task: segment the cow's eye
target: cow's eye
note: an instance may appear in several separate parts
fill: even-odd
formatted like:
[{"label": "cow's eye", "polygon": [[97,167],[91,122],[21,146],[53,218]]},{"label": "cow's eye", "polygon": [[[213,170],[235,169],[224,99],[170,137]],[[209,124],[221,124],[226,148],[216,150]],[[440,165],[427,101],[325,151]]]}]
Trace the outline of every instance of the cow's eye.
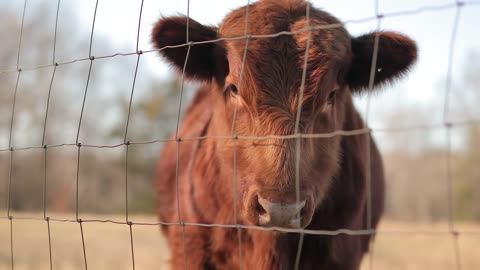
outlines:
[{"label": "cow's eye", "polygon": [[336,88],[335,90],[331,91],[328,97],[328,100],[327,100],[329,104],[333,104],[335,102],[337,90]]},{"label": "cow's eye", "polygon": [[230,93],[231,94],[236,95],[238,94],[238,90],[236,86],[234,84],[230,84],[225,88],[224,93],[226,94]]}]

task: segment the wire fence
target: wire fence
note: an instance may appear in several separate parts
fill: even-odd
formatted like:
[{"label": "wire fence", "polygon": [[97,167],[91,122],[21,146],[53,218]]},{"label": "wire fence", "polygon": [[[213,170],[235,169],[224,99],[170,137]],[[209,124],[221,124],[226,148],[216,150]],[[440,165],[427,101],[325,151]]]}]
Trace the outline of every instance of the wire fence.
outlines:
[{"label": "wire fence", "polygon": [[[244,35],[236,37],[223,38],[198,42],[190,41],[188,30],[186,34],[187,43],[150,50],[139,49],[140,28],[143,10],[143,0],[140,4],[136,41],[136,51],[127,53],[116,53],[109,55],[93,56],[92,51],[98,4],[102,1],[97,0],[91,26],[89,56],[64,62],[56,62],[57,29],[62,1],[58,0],[56,11],[54,39],[52,50],[52,60],[50,64],[29,67],[20,66],[21,50],[25,16],[29,1],[24,0],[16,67],[0,70],[0,75],[4,74],[17,73],[11,108],[8,148],[0,149],[0,152],[9,152],[10,168],[9,172],[6,215],[0,218],[9,221],[10,233],[10,251],[11,268],[15,269],[15,256],[14,252],[15,238],[14,232],[15,220],[30,220],[45,221],[47,228],[50,269],[53,269],[52,258],[51,233],[50,226],[51,222],[78,223],[82,243],[84,267],[88,268],[88,252],[86,248],[83,227],[84,223],[108,223],[128,226],[130,242],[132,268],[135,269],[134,230],[136,226],[179,226],[183,228],[183,237],[185,241],[185,227],[196,226],[211,228],[216,227],[236,229],[238,233],[239,256],[242,261],[242,230],[278,231],[301,234],[294,269],[298,269],[304,235],[372,235],[380,233],[393,234],[447,234],[452,236],[452,250],[455,256],[455,269],[462,269],[458,239],[459,235],[480,235],[480,231],[472,230],[458,230],[454,223],[451,162],[452,146],[451,131],[453,127],[479,124],[480,120],[467,120],[459,122],[451,122],[448,118],[451,90],[452,64],[460,18],[462,9],[472,6],[480,5],[480,1],[457,1],[446,4],[388,13],[379,13],[378,0],[375,3],[375,16],[345,21],[343,23],[318,26],[308,25],[299,31],[285,31],[267,35],[249,34],[248,23],[248,7],[246,10]],[[177,198],[177,211],[179,222],[140,222],[131,220],[129,213],[128,189],[129,185],[128,171],[129,149],[134,146],[170,142],[177,142],[177,156],[179,147],[183,141],[212,139],[219,140],[234,140],[234,173],[232,177],[232,184],[237,190],[236,155],[236,140],[259,140],[276,139],[297,141],[296,154],[296,181],[297,203],[299,199],[299,162],[301,154],[299,144],[301,138],[329,138],[337,136],[354,136],[376,132],[409,132],[413,130],[429,130],[433,129],[444,129],[447,143],[447,156],[445,160],[448,214],[448,230],[377,230],[371,226],[371,198],[370,151],[366,152],[367,184],[367,228],[360,230],[341,229],[333,230],[289,229],[287,228],[254,226],[239,224],[237,211],[238,195],[234,193],[234,224],[208,224],[184,222],[182,218],[179,203]],[[234,133],[235,121],[233,121],[232,134],[194,137],[179,137],[178,132],[181,117],[185,71],[191,46],[230,40],[246,40],[239,80],[241,82],[250,40],[271,38],[283,35],[292,35],[302,32],[309,32],[305,54],[300,92],[302,97],[307,73],[308,50],[312,31],[342,27],[346,25],[375,21],[378,31],[384,18],[398,17],[426,12],[434,12],[453,9],[456,11],[449,44],[447,78],[444,91],[443,123],[405,127],[377,129],[371,129],[368,125],[370,97],[368,96],[364,128],[349,131],[343,130],[320,134],[301,134],[299,129],[301,102],[297,111],[294,133],[288,135],[242,136]],[[155,53],[171,48],[186,47],[187,55],[182,73],[175,138],[163,138],[147,141],[128,141],[129,126],[139,64],[144,54]],[[136,64],[130,94],[127,119],[125,123],[123,143],[110,145],[98,145],[81,142],[79,139],[92,69],[96,60],[121,56],[133,56],[136,55]],[[79,185],[81,181],[80,173],[82,148],[123,148],[125,152],[125,209],[125,220],[93,219],[83,219],[79,211]],[[51,93],[58,66],[71,65],[80,62],[89,62],[89,67],[84,90],[75,143],[67,143],[46,145],[45,140],[45,132],[48,122]],[[46,103],[41,145],[34,145],[23,147],[15,147],[12,140],[19,82],[21,81],[23,72],[52,68],[52,73]],[[75,219],[61,219],[49,217],[47,210],[47,153],[51,148],[68,147],[75,148],[77,152],[75,212]],[[28,150],[43,149],[44,164],[43,185],[43,217],[25,217],[12,215],[12,175],[15,153]],[[376,35],[368,88],[372,89],[375,76],[379,38]],[[176,191],[178,194],[179,159],[176,160]],[[185,267],[187,264],[188,254],[183,240]],[[374,256],[370,256],[370,269],[373,269]],[[310,22],[309,5],[307,5],[306,18]],[[187,16],[189,17],[190,2],[188,1]],[[373,251],[374,241],[369,248]],[[237,89],[243,89],[240,84]]]}]

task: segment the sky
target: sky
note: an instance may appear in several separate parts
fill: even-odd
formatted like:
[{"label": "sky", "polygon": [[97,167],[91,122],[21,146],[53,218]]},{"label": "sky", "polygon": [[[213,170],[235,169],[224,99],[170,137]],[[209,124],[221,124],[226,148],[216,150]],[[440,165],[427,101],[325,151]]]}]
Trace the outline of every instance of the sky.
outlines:
[{"label": "sky", "polygon": [[[386,15],[380,20],[380,29],[404,33],[416,41],[419,50],[417,63],[406,77],[372,95],[355,99],[358,107],[373,127],[410,126],[442,123],[444,99],[447,86],[445,82],[449,66],[449,55],[456,12],[456,7],[441,8],[456,3],[452,0],[377,0],[344,0],[328,1],[312,0],[313,5],[330,13],[346,23],[346,28],[354,36],[374,31],[377,27],[377,19],[360,22],[356,20],[375,17],[377,3],[378,13]],[[109,55],[119,52],[135,52],[141,0],[98,0],[92,48],[92,55]],[[227,1],[211,0],[144,0],[139,35],[139,50],[153,50],[150,40],[150,34],[153,24],[162,16],[186,14],[188,6],[190,17],[204,24],[218,24],[229,11],[246,4],[247,0],[231,0]],[[450,106],[467,107],[468,94],[454,86],[461,84],[466,63],[472,51],[480,52],[480,36],[477,29],[480,24],[480,0],[470,0],[461,10],[457,28],[451,65],[452,87],[450,94]],[[62,13],[62,9],[71,6],[80,18],[82,31],[90,32],[97,0],[62,0],[60,6],[59,27],[68,27],[69,16]],[[386,111],[413,110],[420,109],[424,115],[411,119],[405,123],[385,123]],[[171,76],[171,69],[154,53],[149,53],[142,58],[159,77]],[[106,42],[96,40],[95,35],[101,34],[108,37],[109,51],[95,42]],[[34,7],[35,3],[52,5],[56,8],[57,1],[29,0],[28,7]],[[21,14],[24,1],[15,1],[11,4]],[[478,110],[473,110],[478,113],[473,113],[468,117],[480,119]],[[26,15],[35,12],[34,8],[29,8]],[[74,57],[85,57],[85,51]],[[370,100],[368,109],[366,100]],[[67,43],[58,46],[68,46]]]}]

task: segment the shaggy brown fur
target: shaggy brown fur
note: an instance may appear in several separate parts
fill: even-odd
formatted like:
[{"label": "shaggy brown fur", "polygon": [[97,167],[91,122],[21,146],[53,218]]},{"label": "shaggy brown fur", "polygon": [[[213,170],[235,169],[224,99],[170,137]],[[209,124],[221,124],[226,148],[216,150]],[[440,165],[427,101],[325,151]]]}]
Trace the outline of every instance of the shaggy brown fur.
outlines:
[{"label": "shaggy brown fur", "polygon": [[[236,134],[246,136],[284,135],[295,133],[295,122],[299,102],[302,108],[298,132],[307,134],[360,129],[365,125],[353,105],[352,93],[367,91],[375,34],[379,39],[378,59],[374,87],[387,82],[405,73],[417,57],[415,42],[400,34],[389,32],[376,32],[353,39],[341,25],[337,19],[325,12],[310,6],[310,21],[306,21],[305,12],[308,3],[300,0],[285,1],[264,0],[249,6],[247,33],[253,35],[273,34],[282,31],[295,31],[294,35],[282,35],[272,38],[253,38],[249,40],[245,65],[242,72],[242,59],[247,41],[239,39],[192,45],[185,70],[187,78],[200,80],[204,83],[186,114],[178,136],[182,138]],[[160,220],[164,222],[178,222],[216,224],[235,224],[235,211],[240,224],[258,225],[258,200],[260,196],[274,202],[293,203],[296,199],[296,151],[299,144],[301,155],[299,164],[300,180],[300,199],[307,201],[302,211],[301,226],[313,230],[367,229],[367,169],[371,175],[372,227],[376,227],[383,211],[384,182],[382,161],[378,150],[370,135],[326,138],[278,139],[224,139],[184,140],[168,143],[165,147],[158,165],[156,185]],[[240,263],[237,230],[228,228],[171,225],[162,227],[171,247],[173,269],[184,268],[184,245],[188,269],[239,269]],[[299,269],[358,269],[363,255],[367,250],[371,236],[324,236],[307,234],[304,238]],[[243,269],[293,269],[300,234],[261,231],[253,229],[241,229]],[[189,18],[189,41],[201,41],[245,35],[246,6],[230,12],[219,27],[205,26]],[[157,48],[186,43],[187,18],[183,17],[161,18],[153,29],[152,38]],[[183,69],[187,53],[186,47],[164,49],[160,53],[179,70]],[[309,46],[306,79],[302,97],[300,92],[305,53]],[[324,26],[334,24],[339,26],[314,30],[309,33],[301,30],[309,26]],[[367,149],[371,154],[370,168],[366,168]],[[234,190],[234,158],[236,158],[236,190]],[[234,193],[237,199],[237,211],[234,210]],[[178,158],[178,178],[175,172]]]}]

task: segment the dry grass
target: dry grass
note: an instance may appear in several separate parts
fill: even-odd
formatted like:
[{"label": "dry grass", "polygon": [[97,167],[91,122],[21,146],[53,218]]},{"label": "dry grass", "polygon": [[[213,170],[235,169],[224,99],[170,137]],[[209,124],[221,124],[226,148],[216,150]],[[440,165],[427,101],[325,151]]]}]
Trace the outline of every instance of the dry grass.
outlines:
[{"label": "dry grass", "polygon": [[[86,223],[82,223],[84,235],[88,269],[132,269],[132,262],[129,226],[123,224],[101,223]],[[13,237],[14,265],[16,270],[33,269],[49,269],[48,231],[46,222],[41,220],[37,221],[13,219]],[[62,222],[50,221],[52,248],[52,259],[53,269],[69,270],[78,269],[85,269],[80,227],[78,223]],[[165,240],[161,236],[159,226],[142,226],[132,226],[136,269],[167,269],[166,264],[169,255]],[[0,220],[0,269],[10,269],[10,228],[8,220]],[[124,220],[123,216],[89,215],[86,219],[106,219],[120,221]],[[158,222],[154,216],[135,216],[131,219],[140,222]],[[75,219],[71,216],[59,216],[58,218]]]},{"label": "dry grass", "polygon": [[[369,257],[365,258],[362,269],[401,269],[406,270],[429,269],[455,269],[454,241],[452,235],[444,232],[448,230],[448,223],[426,224],[391,222],[387,221],[382,224],[380,229],[387,232],[378,234],[374,246],[373,268],[370,268]],[[132,269],[129,227],[123,224],[101,223],[83,223],[88,269]],[[48,235],[46,222],[41,220],[37,221],[13,219],[13,245],[15,269],[19,270],[28,269],[49,269]],[[53,269],[84,269],[83,251],[79,224],[51,221],[52,255]],[[133,232],[136,269],[167,269],[166,263],[169,256],[165,241],[162,237],[157,226],[139,226],[133,226]],[[480,269],[480,224],[459,224],[458,229],[466,231],[474,231],[478,233],[466,234],[460,234],[458,240],[462,269]],[[0,269],[10,269],[10,228],[8,220],[0,219]],[[132,216],[131,220],[139,222],[156,222],[156,218],[151,216]],[[123,220],[123,216],[100,216],[90,215],[82,218],[97,219]],[[72,219],[72,216],[60,216],[56,218],[65,218]],[[28,214],[28,216],[42,217],[38,214]],[[409,233],[413,231],[418,233]]]},{"label": "dry grass", "polygon": [[[379,231],[384,231],[384,233],[379,233],[375,240],[373,248],[373,267],[370,268],[370,257],[365,257],[361,270],[373,269],[404,270],[418,270],[422,269],[449,270],[456,269],[455,246],[454,238],[449,231],[448,223],[413,223],[384,221],[380,226]],[[458,248],[460,260],[460,269],[467,270],[480,269],[480,224],[475,224],[459,223],[455,227],[458,231],[470,232],[458,235]]]}]

